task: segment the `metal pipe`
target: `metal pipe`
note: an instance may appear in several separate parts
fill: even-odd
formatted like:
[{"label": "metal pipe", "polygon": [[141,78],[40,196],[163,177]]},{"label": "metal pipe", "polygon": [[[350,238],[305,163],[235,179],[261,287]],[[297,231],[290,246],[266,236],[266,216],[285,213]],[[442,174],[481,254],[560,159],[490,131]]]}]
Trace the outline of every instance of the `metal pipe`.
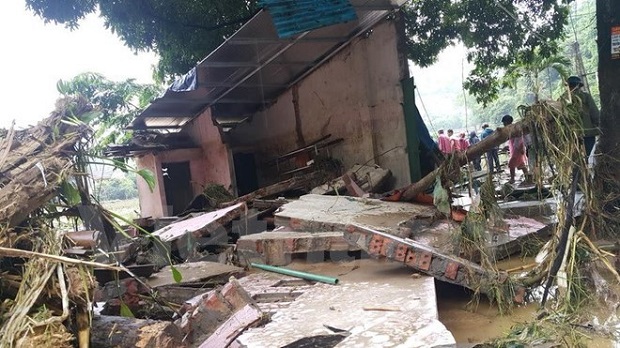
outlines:
[{"label": "metal pipe", "polygon": [[299,271],[268,265],[255,263],[251,263],[251,266],[267,271],[291,276],[303,279],[321,282],[334,285],[338,284],[339,280],[336,278],[320,275]]}]

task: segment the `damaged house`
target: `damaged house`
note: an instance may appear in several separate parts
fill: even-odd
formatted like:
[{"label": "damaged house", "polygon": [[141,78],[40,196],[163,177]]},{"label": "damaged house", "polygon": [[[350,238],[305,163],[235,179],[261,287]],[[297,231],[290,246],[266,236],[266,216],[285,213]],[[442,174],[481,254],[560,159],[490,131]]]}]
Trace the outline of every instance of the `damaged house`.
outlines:
[{"label": "damaged house", "polygon": [[[426,152],[420,141],[433,145],[414,103],[414,87],[403,48],[404,27],[397,10],[403,1],[374,0],[350,1],[353,20],[311,29],[317,20],[301,11],[284,17],[262,10],[187,74],[178,80],[134,120],[132,129],[159,132],[151,137],[136,135],[133,144],[112,148],[110,154],[116,156],[133,156],[140,169],[150,169],[157,177],[157,187],[151,192],[144,182],[138,183],[142,216],[155,218],[180,214],[194,196],[211,183],[219,184],[240,196],[296,175],[307,175],[326,162],[334,161],[346,170],[354,165],[375,165],[392,170],[387,189],[401,187],[415,181],[428,171],[429,160],[420,160]],[[330,10],[333,18],[325,17],[323,22],[342,20],[341,12]]]}]

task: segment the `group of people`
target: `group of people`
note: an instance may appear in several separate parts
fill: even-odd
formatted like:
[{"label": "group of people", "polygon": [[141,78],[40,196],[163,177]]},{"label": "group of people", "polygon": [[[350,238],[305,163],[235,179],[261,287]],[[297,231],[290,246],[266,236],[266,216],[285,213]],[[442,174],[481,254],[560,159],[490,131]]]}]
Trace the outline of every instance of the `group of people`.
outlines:
[{"label": "group of people", "polygon": [[[455,135],[453,129],[448,129],[446,134],[442,128],[441,130],[438,131],[438,146],[440,150],[443,154],[449,154],[458,151],[464,151],[471,145],[471,141],[465,137],[465,132],[458,134],[460,135]],[[472,133],[475,135],[475,132]]]},{"label": "group of people", "polygon": [[[479,137],[475,130],[470,132],[466,138],[466,132],[462,132],[455,136],[453,129],[448,129],[446,133],[442,128],[438,132],[438,137],[437,144],[439,149],[445,156],[455,152],[468,150],[467,149],[471,146],[481,141],[493,133],[493,130],[486,123],[482,125],[482,131]],[[498,171],[501,169],[499,159],[499,150],[497,147],[487,152],[488,167],[490,172]],[[482,171],[481,158],[477,157],[472,160],[473,169],[477,171]]]},{"label": "group of people", "polygon": [[[599,123],[599,111],[591,95],[582,90],[583,84],[580,78],[576,76],[570,76],[567,81],[570,93],[565,94],[562,98],[570,101],[571,105],[575,105],[581,117],[581,130],[576,130],[582,138],[587,158],[591,154],[595,144],[595,137],[600,134]],[[525,179],[524,183],[532,182],[535,163],[535,157],[536,153],[533,148],[531,135],[518,135],[510,138],[508,142],[509,159],[507,164],[510,172],[510,183],[514,183],[517,169],[523,172]],[[475,131],[470,131],[467,139],[465,132],[461,132],[457,137],[450,128],[446,134],[443,130],[439,130],[437,144],[440,151],[445,155],[460,151],[464,151],[472,145],[490,136],[494,132],[486,122],[482,127],[482,131],[479,138]],[[486,153],[488,171],[492,173],[502,171],[499,159],[499,147],[494,147]],[[514,119],[509,115],[504,115],[501,120],[504,127],[513,123]],[[476,171],[482,170],[480,157],[472,160],[472,165]]]}]

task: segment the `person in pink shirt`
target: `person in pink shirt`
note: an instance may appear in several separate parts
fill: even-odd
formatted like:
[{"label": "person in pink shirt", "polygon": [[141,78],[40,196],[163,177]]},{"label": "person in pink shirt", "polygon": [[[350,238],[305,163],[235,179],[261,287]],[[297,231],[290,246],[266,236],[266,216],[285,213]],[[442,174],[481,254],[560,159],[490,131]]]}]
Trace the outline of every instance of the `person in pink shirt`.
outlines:
[{"label": "person in pink shirt", "polygon": [[451,139],[445,134],[443,129],[438,130],[438,146],[440,150],[444,155],[449,154],[453,152],[452,149]]},{"label": "person in pink shirt", "polygon": [[[516,169],[522,170],[526,178],[530,177],[529,176],[528,169],[528,159],[526,155],[526,148],[524,139],[522,135],[511,137],[508,142],[510,155],[508,163],[509,168],[510,172],[510,178],[509,183],[512,184],[515,182]],[[513,117],[509,115],[503,116],[501,121],[505,127],[513,123]]]},{"label": "person in pink shirt", "polygon": [[458,140],[458,136],[455,136],[453,131],[452,129],[448,129],[447,131],[447,135],[450,140],[451,152],[457,151],[459,147]]},{"label": "person in pink shirt", "polygon": [[465,134],[464,132],[463,132],[459,134],[459,137],[457,143],[457,151],[464,151],[468,149],[469,145],[470,145],[468,140],[466,139]]}]

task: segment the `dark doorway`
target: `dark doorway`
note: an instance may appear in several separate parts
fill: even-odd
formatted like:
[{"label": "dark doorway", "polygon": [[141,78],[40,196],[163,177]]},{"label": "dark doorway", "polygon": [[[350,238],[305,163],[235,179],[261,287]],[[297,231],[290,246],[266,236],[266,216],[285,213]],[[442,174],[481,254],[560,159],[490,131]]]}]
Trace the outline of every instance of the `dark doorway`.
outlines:
[{"label": "dark doorway", "polygon": [[190,162],[178,162],[176,163],[162,163],[162,167],[164,182],[164,187],[167,205],[173,209],[167,213],[174,215],[177,215],[183,212],[184,208],[186,208],[193,198],[193,192],[191,182]]},{"label": "dark doorway", "polygon": [[240,196],[254,191],[258,189],[258,180],[254,154],[250,153],[237,153],[233,155],[236,184],[237,184],[237,194]]}]

